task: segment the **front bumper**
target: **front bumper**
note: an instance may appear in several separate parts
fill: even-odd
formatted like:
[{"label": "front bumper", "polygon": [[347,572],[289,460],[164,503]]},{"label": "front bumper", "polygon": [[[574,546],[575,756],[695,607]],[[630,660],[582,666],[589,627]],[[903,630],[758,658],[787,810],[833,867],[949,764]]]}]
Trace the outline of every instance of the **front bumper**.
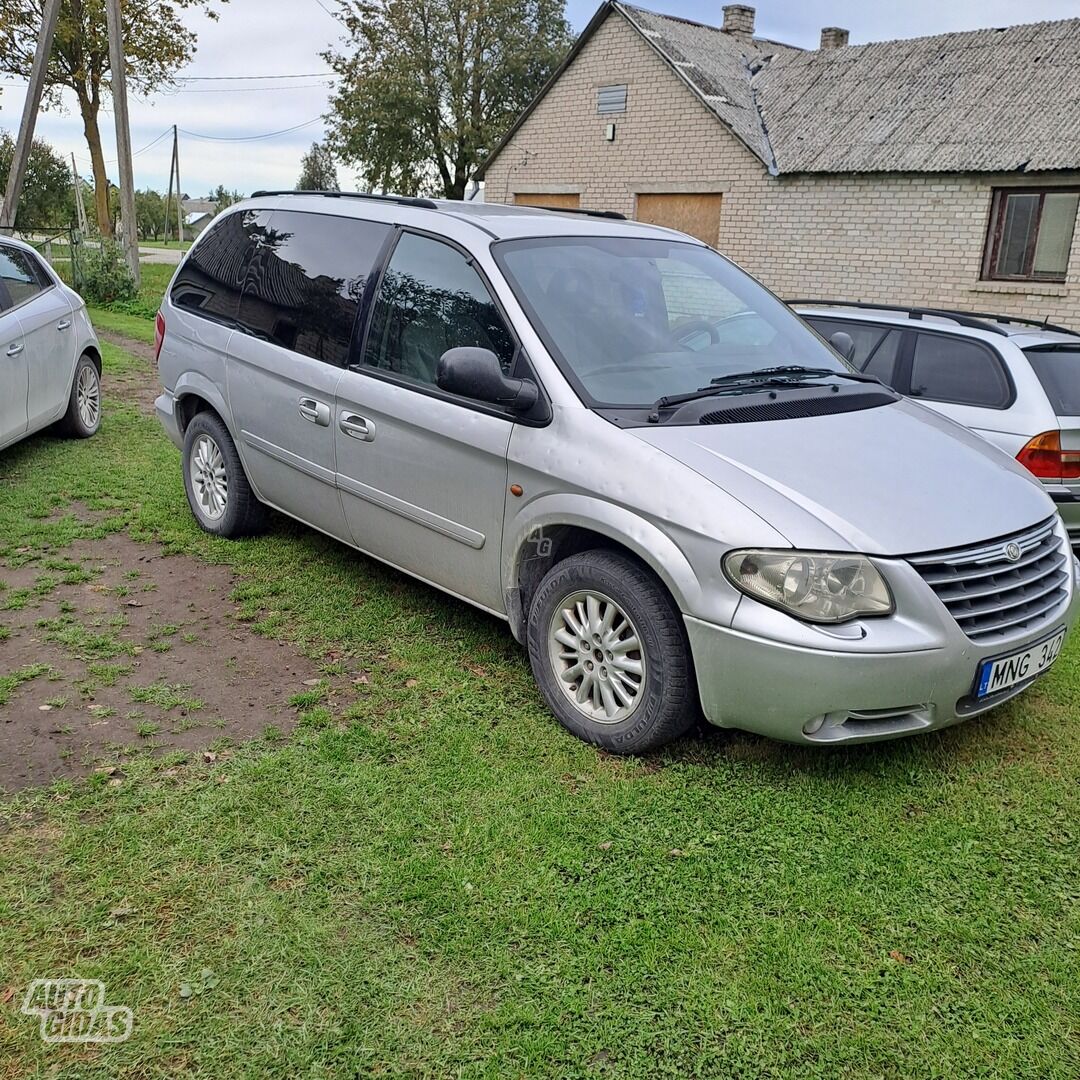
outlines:
[{"label": "front bumper", "polygon": [[181,431],[176,413],[175,400],[172,394],[166,390],[154,400],[155,412],[166,433],[172,442],[179,448],[183,448],[183,435]]},{"label": "front bumper", "polygon": [[[1045,639],[1063,626],[1071,630],[1080,611],[1075,567],[1067,599],[1036,629],[995,643],[977,643],[964,635],[941,603],[926,589],[926,608],[910,617],[903,606],[889,619],[846,624],[850,632],[840,635],[809,628],[788,617],[744,599],[730,628],[685,616],[703,711],[711,724],[756,732],[774,739],[807,744],[869,742],[943,728],[986,711],[1024,691],[1035,679],[979,701],[971,697],[980,661],[1018,651]],[[789,634],[778,618],[799,628]]]}]

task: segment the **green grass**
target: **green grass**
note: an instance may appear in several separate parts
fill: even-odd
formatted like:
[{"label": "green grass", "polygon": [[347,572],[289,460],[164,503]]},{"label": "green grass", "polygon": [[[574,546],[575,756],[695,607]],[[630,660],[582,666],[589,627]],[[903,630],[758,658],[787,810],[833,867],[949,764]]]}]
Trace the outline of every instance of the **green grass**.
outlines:
[{"label": "green grass", "polygon": [[[104,777],[0,803],[0,983],[22,988],[34,977],[77,975],[105,980],[109,1002],[134,1008],[134,1037],[118,1046],[46,1047],[14,1006],[0,1007],[0,1075],[266,1077],[445,1076],[584,1077],[1076,1077],[1076,1019],[1080,1012],[1077,823],[1080,818],[1080,651],[1075,641],[1040,687],[1003,709],[942,733],[878,746],[812,751],[719,732],[687,740],[647,760],[614,760],[566,736],[542,708],[522,654],[503,625],[280,518],[267,536],[230,545],[197,531],[185,506],[177,455],[150,419],[111,403],[98,438],[77,444],[35,437],[0,456],[0,559],[45,559],[73,540],[117,528],[236,570],[244,611],[267,617],[316,659],[369,675],[352,698],[307,707],[293,735],[231,748],[213,761],[135,757],[115,786]],[[73,498],[110,512],[91,524],[58,512]],[[128,361],[106,349],[108,368]]]},{"label": "green grass", "polygon": [[46,664],[35,664],[22,667],[8,674],[0,675],[0,706],[7,705],[14,691],[24,683],[28,682],[48,673],[52,669]]},{"label": "green grass", "polygon": [[140,247],[176,250],[177,249],[185,251],[191,247],[191,241],[185,240],[182,244],[176,240],[146,240],[144,239],[139,241]]},{"label": "green grass", "polygon": [[88,310],[93,326],[99,331],[108,331],[128,337],[146,344],[154,344],[154,320],[143,315],[134,315],[89,305]]}]

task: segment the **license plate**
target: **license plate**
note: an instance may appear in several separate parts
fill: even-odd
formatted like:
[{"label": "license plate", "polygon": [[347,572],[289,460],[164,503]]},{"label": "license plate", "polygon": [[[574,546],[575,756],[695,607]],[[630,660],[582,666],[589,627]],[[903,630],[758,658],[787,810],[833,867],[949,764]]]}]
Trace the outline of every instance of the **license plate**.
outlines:
[{"label": "license plate", "polygon": [[1043,641],[1022,651],[1002,657],[985,660],[979,667],[976,683],[976,697],[980,698],[997,693],[1046,671],[1054,662],[1060,653],[1065,637],[1065,629],[1061,628]]}]

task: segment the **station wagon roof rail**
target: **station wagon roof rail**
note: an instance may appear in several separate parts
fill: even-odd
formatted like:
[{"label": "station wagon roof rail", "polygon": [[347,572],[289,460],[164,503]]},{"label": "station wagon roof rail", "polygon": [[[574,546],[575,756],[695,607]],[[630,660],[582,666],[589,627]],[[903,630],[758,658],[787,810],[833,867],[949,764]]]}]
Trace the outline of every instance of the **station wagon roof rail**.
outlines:
[{"label": "station wagon roof rail", "polygon": [[837,307],[907,313],[910,319],[918,320],[927,315],[949,319],[962,326],[990,331],[1007,337],[1008,331],[1002,327],[1011,325],[1028,327],[1080,337],[1080,331],[1053,324],[1045,320],[1035,320],[1015,316],[981,312],[968,312],[949,309],[854,301],[800,298],[787,300],[789,306],[806,306]]}]

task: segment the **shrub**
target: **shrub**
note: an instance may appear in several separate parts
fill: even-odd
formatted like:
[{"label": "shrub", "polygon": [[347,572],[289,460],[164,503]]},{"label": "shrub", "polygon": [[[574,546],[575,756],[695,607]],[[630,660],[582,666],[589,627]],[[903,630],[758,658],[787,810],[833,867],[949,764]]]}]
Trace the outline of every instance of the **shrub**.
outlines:
[{"label": "shrub", "polygon": [[99,305],[108,305],[120,301],[131,301],[137,296],[137,290],[133,276],[124,259],[121,248],[114,241],[102,241],[101,249],[85,248],[82,257],[80,291],[88,302]]}]

